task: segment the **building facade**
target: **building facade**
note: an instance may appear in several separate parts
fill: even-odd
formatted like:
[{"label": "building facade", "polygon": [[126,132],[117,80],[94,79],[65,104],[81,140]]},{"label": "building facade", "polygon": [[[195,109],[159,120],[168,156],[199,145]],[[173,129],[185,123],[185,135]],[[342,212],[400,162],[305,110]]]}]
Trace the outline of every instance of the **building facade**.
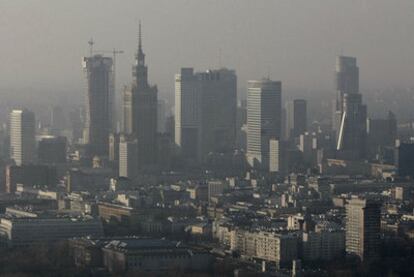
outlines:
[{"label": "building facade", "polygon": [[351,160],[360,159],[365,157],[366,142],[366,130],[367,106],[362,104],[362,96],[359,92],[359,70],[356,58],[352,57],[337,56],[336,73],[337,96],[334,114],[333,125],[337,139],[336,147],[339,157],[343,159],[347,159]]},{"label": "building facade", "polygon": [[376,258],[379,254],[380,232],[380,204],[374,200],[364,199],[351,199],[346,206],[346,251],[347,253],[359,256],[361,260]]},{"label": "building facade", "polygon": [[259,81],[249,81],[248,84],[247,109],[247,160],[251,166],[261,168],[267,170],[269,166],[269,145],[270,139],[281,139],[281,109],[282,86],[280,81],[272,81],[268,79],[264,79]]},{"label": "building facade", "polygon": [[286,114],[286,129],[285,133],[286,135],[286,139],[290,139],[295,138],[299,136],[304,133],[307,129],[307,104],[306,100],[300,99],[295,99],[295,100],[287,102],[285,106]]},{"label": "building facade", "polygon": [[184,156],[189,159],[200,162],[210,153],[221,153],[230,152],[234,149],[236,137],[237,92],[237,78],[235,72],[224,68],[217,70],[209,70],[205,72],[196,72],[191,68],[182,68],[181,73],[176,75],[175,80],[175,142],[180,148]]},{"label": "building facade", "polygon": [[36,131],[35,126],[35,116],[33,112],[26,110],[13,110],[10,115],[10,158],[19,166],[23,164],[27,164],[35,162],[35,135]]},{"label": "building facade", "polygon": [[157,108],[158,104],[157,95],[157,87],[149,85],[148,78],[148,68],[145,63],[145,55],[143,51],[142,45],[141,24],[139,30],[139,37],[138,50],[136,56],[135,63],[132,69],[133,81],[131,87],[124,90],[123,95],[123,125],[124,133],[134,136],[138,141],[138,149],[140,154],[138,160],[140,168],[152,166],[156,163],[157,151]]},{"label": "building facade", "polygon": [[95,55],[90,57],[84,57],[82,63],[83,68],[86,75],[87,82],[86,91],[86,115],[85,126],[83,134],[83,141],[88,147],[88,153],[91,157],[96,155],[101,156],[106,156],[108,153],[108,141],[109,135],[112,129],[113,103],[113,78],[112,69],[113,63],[112,58],[106,57],[99,55]]}]

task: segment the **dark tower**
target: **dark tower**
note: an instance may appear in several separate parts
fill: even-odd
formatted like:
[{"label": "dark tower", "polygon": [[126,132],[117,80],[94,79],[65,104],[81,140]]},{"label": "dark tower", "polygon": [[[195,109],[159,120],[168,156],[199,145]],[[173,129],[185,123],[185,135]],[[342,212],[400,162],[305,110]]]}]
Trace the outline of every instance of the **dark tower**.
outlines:
[{"label": "dark tower", "polygon": [[142,39],[141,24],[139,24],[138,47],[135,64],[133,67],[133,78],[134,80],[131,87],[131,94],[132,106],[131,119],[132,135],[138,140],[138,164],[140,168],[146,168],[149,166],[153,166],[156,162],[156,153],[157,149],[156,145],[157,125],[157,87],[149,85],[148,80],[148,69],[145,63],[145,55],[142,48]]}]

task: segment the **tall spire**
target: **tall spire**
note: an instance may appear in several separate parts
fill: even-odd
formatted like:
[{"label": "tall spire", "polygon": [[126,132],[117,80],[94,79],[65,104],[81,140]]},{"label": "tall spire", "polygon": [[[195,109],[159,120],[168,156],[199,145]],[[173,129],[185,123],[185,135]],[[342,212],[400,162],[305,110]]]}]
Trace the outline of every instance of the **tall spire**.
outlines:
[{"label": "tall spire", "polygon": [[139,27],[138,42],[138,53],[142,52],[142,37],[141,24],[141,20],[139,20]]},{"label": "tall spire", "polygon": [[145,64],[145,55],[142,48],[142,34],[141,21],[139,21],[138,42],[138,50],[136,54],[136,62],[134,66],[133,67],[133,74],[136,84],[136,86],[140,88],[141,89],[146,88],[148,87],[147,72],[147,68]]},{"label": "tall spire", "polygon": [[138,49],[136,57],[137,66],[138,65],[144,66],[145,64],[145,55],[142,48],[142,36],[141,21],[139,21],[139,25],[138,40]]}]

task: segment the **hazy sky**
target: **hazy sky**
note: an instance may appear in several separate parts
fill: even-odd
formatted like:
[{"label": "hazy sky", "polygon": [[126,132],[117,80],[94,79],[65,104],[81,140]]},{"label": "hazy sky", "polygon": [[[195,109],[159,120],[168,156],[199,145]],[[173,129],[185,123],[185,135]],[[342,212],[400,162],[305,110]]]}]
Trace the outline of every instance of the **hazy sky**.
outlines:
[{"label": "hazy sky", "polygon": [[329,89],[333,87],[333,75],[335,56],[340,53],[358,57],[361,73],[361,83],[363,87],[377,88],[395,86],[401,87],[414,85],[414,0],[155,0],[0,0],[0,88],[19,88],[31,87],[39,90],[55,88],[57,92],[81,91],[84,85],[80,63],[82,56],[88,53],[88,41],[91,36],[96,42],[95,48],[103,50],[117,48],[126,51],[118,60],[118,87],[131,81],[131,68],[137,43],[138,18],[142,20],[144,37],[144,50],[147,55],[151,83],[158,84],[161,95],[173,94],[173,76],[183,66],[192,66],[199,70],[217,67],[221,65],[236,69],[239,77],[239,83],[242,87],[247,80],[269,75],[273,79],[282,81],[286,89]]}]

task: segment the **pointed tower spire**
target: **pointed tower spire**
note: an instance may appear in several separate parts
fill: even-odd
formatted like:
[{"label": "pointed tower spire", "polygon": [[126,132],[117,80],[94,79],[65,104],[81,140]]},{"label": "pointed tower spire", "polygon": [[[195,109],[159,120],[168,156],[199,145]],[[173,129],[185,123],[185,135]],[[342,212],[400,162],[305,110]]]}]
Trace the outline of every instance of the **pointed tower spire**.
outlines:
[{"label": "pointed tower spire", "polygon": [[148,86],[147,73],[148,72],[147,68],[145,64],[145,55],[142,48],[142,34],[141,21],[139,21],[138,40],[138,50],[136,54],[136,63],[133,67],[133,74],[135,81],[137,87],[141,89],[147,88]]},{"label": "pointed tower spire", "polygon": [[142,35],[141,24],[141,20],[139,20],[139,27],[138,42],[138,52],[142,52]]},{"label": "pointed tower spire", "polygon": [[138,40],[138,51],[136,57],[136,61],[138,65],[144,66],[145,64],[145,55],[142,48],[142,36],[141,21],[139,21],[139,25]]}]

